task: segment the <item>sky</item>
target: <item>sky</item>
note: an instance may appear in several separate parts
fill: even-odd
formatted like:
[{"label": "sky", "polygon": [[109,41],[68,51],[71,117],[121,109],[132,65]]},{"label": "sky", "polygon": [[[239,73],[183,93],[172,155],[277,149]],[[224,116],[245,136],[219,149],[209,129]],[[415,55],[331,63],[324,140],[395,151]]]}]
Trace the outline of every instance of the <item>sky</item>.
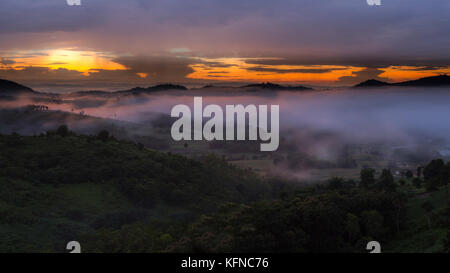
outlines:
[{"label": "sky", "polygon": [[372,78],[385,81],[396,82],[428,76],[450,73],[450,0],[381,0],[382,6],[369,6],[365,0],[132,0],[81,0],[81,6],[68,6],[65,0],[0,0],[0,78],[13,80],[43,89],[110,89],[172,82],[189,85],[267,82],[328,86],[351,85]]}]

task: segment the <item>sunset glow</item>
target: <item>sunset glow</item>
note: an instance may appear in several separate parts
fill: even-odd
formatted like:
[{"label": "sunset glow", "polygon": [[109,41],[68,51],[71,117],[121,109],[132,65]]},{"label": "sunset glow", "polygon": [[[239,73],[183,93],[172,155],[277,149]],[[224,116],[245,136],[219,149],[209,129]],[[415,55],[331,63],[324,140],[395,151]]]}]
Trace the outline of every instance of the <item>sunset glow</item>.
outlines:
[{"label": "sunset glow", "polygon": [[[125,67],[110,60],[113,56],[104,53],[92,51],[80,51],[68,49],[56,49],[54,50],[26,51],[11,52],[5,57],[9,60],[13,61],[14,64],[2,67],[5,68],[12,68],[20,70],[26,67],[45,67],[53,70],[60,69],[74,70],[75,71],[82,72],[85,76],[89,76],[89,71],[101,69],[108,70],[125,70]],[[12,57],[8,57],[9,54]]]},{"label": "sunset glow", "polygon": [[[363,71],[366,67],[334,65],[262,65],[248,64],[249,60],[261,60],[256,58],[188,58],[194,63],[188,66],[194,71],[187,75],[186,79],[228,82],[265,82],[302,83],[322,85],[336,85],[342,77],[352,77],[357,73]],[[22,70],[27,67],[43,67],[53,70],[63,69],[82,73],[85,77],[89,77],[91,73],[99,70],[118,71],[128,71],[127,67],[114,61],[115,56],[111,54],[92,51],[80,51],[69,49],[54,49],[56,50],[26,51],[10,52],[7,57],[11,64],[1,65],[0,69],[9,69]],[[395,82],[442,74],[450,73],[450,68],[437,68],[431,69],[426,67],[404,66],[390,66],[386,68],[381,68],[379,77]],[[149,73],[141,72],[136,72],[135,75],[142,79],[150,79]]]}]

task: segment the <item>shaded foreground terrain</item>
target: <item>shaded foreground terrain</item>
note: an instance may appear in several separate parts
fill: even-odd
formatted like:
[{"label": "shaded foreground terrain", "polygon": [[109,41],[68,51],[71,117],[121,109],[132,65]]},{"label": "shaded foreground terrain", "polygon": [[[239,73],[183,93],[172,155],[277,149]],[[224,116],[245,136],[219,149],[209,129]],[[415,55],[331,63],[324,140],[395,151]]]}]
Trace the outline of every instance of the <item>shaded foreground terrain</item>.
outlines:
[{"label": "shaded foreground terrain", "polygon": [[0,135],[0,252],[65,252],[66,242],[73,240],[80,241],[83,252],[365,252],[367,241],[379,240],[385,252],[449,252],[449,207],[448,186],[450,164],[436,159],[415,175],[408,173],[404,179],[394,179],[389,170],[383,170],[380,176],[374,174],[372,169],[363,169],[359,180],[350,180],[334,177],[326,183],[304,186],[277,178],[263,178],[250,171],[236,168],[215,155],[208,155],[201,159],[193,160],[177,155],[149,150],[139,143],[115,140],[106,130],[94,135],[77,135],[61,125],[58,130],[36,136]]}]

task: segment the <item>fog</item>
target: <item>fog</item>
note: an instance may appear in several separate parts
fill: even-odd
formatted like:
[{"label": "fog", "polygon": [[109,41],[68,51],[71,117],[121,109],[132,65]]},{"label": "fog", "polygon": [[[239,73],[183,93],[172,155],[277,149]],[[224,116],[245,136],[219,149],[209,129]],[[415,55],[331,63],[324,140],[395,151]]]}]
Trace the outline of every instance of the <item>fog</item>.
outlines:
[{"label": "fog", "polygon": [[[169,128],[172,121],[168,116],[173,106],[181,103],[193,107],[193,96],[202,96],[204,107],[209,104],[225,105],[230,104],[280,105],[280,148],[276,154],[280,155],[278,170],[300,170],[310,168],[350,168],[363,166],[357,156],[350,155],[356,148],[378,156],[381,152],[380,160],[419,163],[435,156],[441,156],[440,151],[448,150],[450,139],[450,88],[431,89],[413,88],[342,89],[319,91],[287,92],[262,91],[250,92],[235,89],[219,88],[209,88],[183,91],[176,90],[135,95],[95,92],[83,92],[64,95],[38,95],[34,97],[21,97],[0,100],[1,115],[8,120],[8,124],[3,122],[0,128],[1,133],[9,133],[13,131],[29,134],[36,134],[65,123],[73,130],[82,133],[94,133],[106,127],[120,138],[129,138],[135,141],[142,141],[142,137],[155,137],[161,141],[170,141],[171,137]],[[49,110],[37,117],[35,112],[30,118],[25,113],[15,120],[9,117],[11,110],[31,104],[48,106]],[[233,159],[233,153],[253,154],[255,145],[237,145],[237,149],[226,145],[229,158]],[[210,145],[211,151],[215,152],[214,145]],[[225,145],[215,143],[219,148]],[[91,119],[97,117],[103,119]]]}]

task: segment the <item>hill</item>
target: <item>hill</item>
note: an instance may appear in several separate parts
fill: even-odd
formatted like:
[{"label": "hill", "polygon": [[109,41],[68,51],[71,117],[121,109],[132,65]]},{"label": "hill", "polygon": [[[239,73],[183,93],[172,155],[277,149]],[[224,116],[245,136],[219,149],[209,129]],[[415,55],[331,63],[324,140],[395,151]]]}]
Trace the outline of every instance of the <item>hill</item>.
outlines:
[{"label": "hill", "polygon": [[354,86],[357,88],[370,87],[379,87],[390,86],[390,84],[385,82],[379,81],[377,80],[371,79],[360,83]]},{"label": "hill", "polygon": [[312,88],[310,88],[302,86],[285,86],[268,82],[267,83],[253,84],[248,85],[240,87],[241,88],[245,89],[264,90],[272,90],[291,91],[295,91],[312,90]]},{"label": "hill", "polygon": [[180,85],[168,84],[163,84],[159,85],[153,86],[146,88],[138,87],[128,90],[114,92],[112,93],[123,94],[131,94],[136,95],[140,94],[156,92],[160,91],[179,90],[183,90],[181,91],[189,90],[184,86]]},{"label": "hill", "polygon": [[436,76],[421,78],[421,79],[403,82],[393,84],[396,86],[450,86],[450,76],[446,75],[438,75],[440,76]]},{"label": "hill", "polygon": [[94,136],[79,136],[61,128],[57,131],[36,137],[27,137],[16,135],[0,135],[0,252],[41,252],[52,251],[63,252],[67,241],[103,228],[119,228],[123,225],[141,221],[169,221],[181,227],[184,222],[215,210],[221,204],[229,202],[248,202],[270,197],[272,193],[270,186],[251,173],[238,169],[211,155],[203,161],[193,161],[181,156],[153,151],[131,142],[118,141],[104,133]]},{"label": "hill", "polygon": [[363,88],[380,87],[393,86],[416,87],[433,87],[450,86],[450,76],[446,75],[440,75],[438,76],[434,76],[422,78],[415,80],[396,83],[389,83],[376,80],[373,79],[362,82],[354,86],[356,88]]},{"label": "hill", "polygon": [[36,93],[30,88],[12,81],[0,79],[0,95],[11,95],[21,93]]},{"label": "hill", "polygon": [[[448,244],[445,240],[449,209],[444,208],[449,197],[444,185],[435,193],[408,194],[414,186],[403,183],[400,190],[394,190],[383,176],[376,180],[376,184],[363,186],[349,180],[334,178],[327,184],[300,187],[279,179],[263,179],[250,172],[232,166],[216,156],[210,155],[199,161],[191,160],[181,156],[149,150],[142,145],[117,140],[104,131],[95,136],[77,135],[60,126],[57,131],[33,137],[26,137],[15,134],[0,136],[0,252],[66,252],[64,244],[75,239],[81,243],[83,252],[313,252],[366,252],[365,246],[368,241],[379,240],[387,250],[420,252],[425,251],[443,252]],[[431,163],[423,174],[432,175],[430,182],[439,177],[439,183],[445,180],[443,175],[450,165],[439,165],[440,170],[437,174],[429,173]],[[427,226],[426,215],[422,203],[431,200],[435,207],[431,216],[431,226]],[[419,233],[421,239],[412,246],[408,243]]]}]

